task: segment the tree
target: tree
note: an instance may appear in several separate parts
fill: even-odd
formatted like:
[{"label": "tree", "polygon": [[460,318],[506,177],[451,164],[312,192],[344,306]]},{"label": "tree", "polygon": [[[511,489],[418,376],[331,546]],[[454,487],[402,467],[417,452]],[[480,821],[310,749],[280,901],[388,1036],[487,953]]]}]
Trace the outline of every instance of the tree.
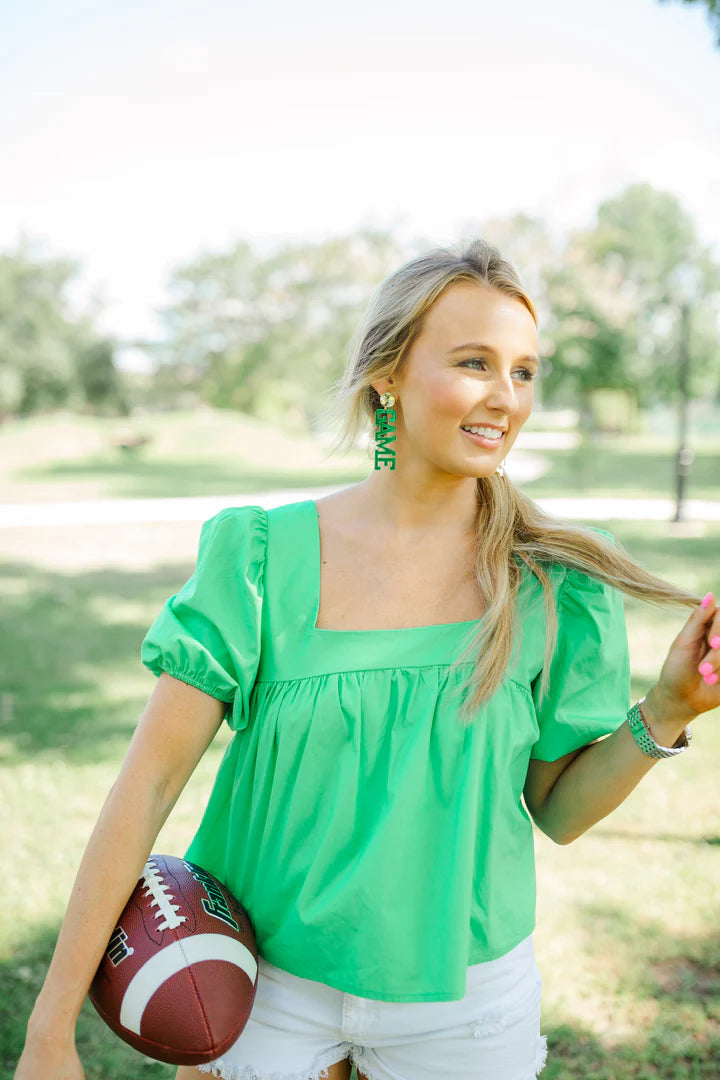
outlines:
[{"label": "tree", "polygon": [[702,387],[697,374],[694,389],[706,393],[708,374],[717,381],[720,377],[720,354],[717,325],[720,270],[709,249],[700,245],[693,223],[674,195],[637,183],[599,206],[594,227],[571,234],[560,265],[550,269],[546,278],[552,307],[551,334],[554,346],[549,374],[544,377],[544,391],[550,398],[574,388],[582,397],[597,388],[631,389],[640,405],[674,397],[677,384],[678,301],[671,284],[676,267],[683,262],[699,267],[702,282],[701,295],[694,309],[691,348],[699,362],[693,366],[699,372],[702,357]]},{"label": "tree", "polygon": [[129,396],[119,372],[114,363],[115,346],[111,339],[98,337],[93,333],[89,333],[87,342],[83,345],[78,341],[74,349],[75,370],[85,404],[95,412],[110,408],[112,412],[127,415],[130,410]]},{"label": "tree", "polygon": [[32,242],[23,234],[15,251],[0,254],[0,417],[12,414],[28,415],[36,411],[66,406],[79,407],[114,401],[121,397],[118,373],[113,364],[114,343],[96,334],[90,316],[73,313],[65,291],[81,267],[78,261],[65,258],[47,258],[35,251]]},{"label": "tree", "polygon": [[206,254],[174,270],[168,288],[177,295],[175,301],[159,312],[169,334],[164,363],[180,366],[205,400],[218,407],[239,409],[297,430],[310,427],[327,402],[322,398],[331,383],[342,373],[351,334],[374,287],[405,255],[389,232],[368,228],[349,236],[328,238],[317,243],[286,243],[263,257],[243,241],[227,252]]}]

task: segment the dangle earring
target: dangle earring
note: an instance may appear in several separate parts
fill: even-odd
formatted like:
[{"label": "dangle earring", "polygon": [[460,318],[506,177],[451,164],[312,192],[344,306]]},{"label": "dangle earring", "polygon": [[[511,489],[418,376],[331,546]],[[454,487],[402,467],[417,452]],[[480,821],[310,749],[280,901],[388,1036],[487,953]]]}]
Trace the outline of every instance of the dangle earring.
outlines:
[{"label": "dangle earring", "polygon": [[501,476],[501,477],[504,476],[504,461],[496,468],[495,472]]},{"label": "dangle earring", "polygon": [[389,444],[395,441],[396,421],[396,412],[392,407],[395,403],[395,397],[388,391],[379,396],[382,408],[375,410],[375,469],[380,469],[384,464],[394,471],[396,467],[396,456],[395,451]]}]

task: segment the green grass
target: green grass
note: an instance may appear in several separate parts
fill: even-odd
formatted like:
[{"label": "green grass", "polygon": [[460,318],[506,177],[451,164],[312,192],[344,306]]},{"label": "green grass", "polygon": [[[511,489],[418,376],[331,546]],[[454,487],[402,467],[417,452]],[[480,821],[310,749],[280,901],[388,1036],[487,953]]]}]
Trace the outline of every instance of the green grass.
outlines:
[{"label": "green grass", "polygon": [[[0,949],[0,1078],[11,1077],[22,1046],[26,1021],[47,969],[62,916],[84,847],[155,680],[139,663],[139,643],[163,601],[192,572],[197,528],[129,525],[76,530],[33,530],[32,558],[21,554],[32,530],[0,530],[0,641],[0,828],[3,838]],[[548,1035],[549,1056],[542,1080],[711,1080],[720,1072],[720,922],[717,899],[720,865],[717,766],[720,756],[720,710],[699,717],[691,750],[675,760],[660,761],[619,809],[570,846],[559,847],[537,832],[538,908],[536,947],[544,982],[542,1032]],[[720,523],[707,523],[690,536],[676,535],[662,522],[602,522],[632,554],[657,573],[700,593],[720,590]],[[113,1036],[86,1000],[78,1026],[78,1044],[88,1080],[126,1080],[130,1077],[174,1078],[175,1068],[145,1059]],[[626,598],[634,697],[644,693],[657,676],[669,646],[690,612],[682,607],[661,609]],[[155,850],[182,851],[191,838],[230,734],[223,728],[200,763],[157,840]],[[625,447],[609,469],[649,471],[647,452]],[[147,494],[143,479],[126,475],[113,483],[116,492]],[[566,494],[567,472],[554,451],[552,473],[565,479],[546,494]],[[166,461],[167,476],[178,475],[194,453]],[[307,481],[302,470],[277,477],[282,488]],[[166,553],[144,565],[129,556],[144,549]],[[215,480],[213,458],[207,458],[206,494]],[[88,566],[77,564],[80,544],[87,546]]]},{"label": "green grass", "polygon": [[[576,448],[541,451],[549,466],[546,473],[534,481],[523,485],[523,490],[533,498],[538,498],[572,494],[584,496],[634,498],[674,498],[676,481],[676,451],[673,439],[663,440],[646,436],[626,437],[619,438],[598,437],[594,440],[585,439]],[[703,440],[702,445],[694,446],[694,459],[690,473],[686,480],[686,499],[720,500],[720,438],[714,436]],[[509,451],[509,462],[513,452]]]},{"label": "green grass", "polygon": [[[50,498],[150,498],[258,492],[274,488],[356,483],[367,474],[370,459],[363,449],[341,457],[311,439],[291,437],[258,420],[235,413],[213,410],[207,413],[161,413],[124,422],[90,417],[38,417],[0,425],[0,502]],[[675,442],[673,430],[665,438],[646,435],[584,438],[576,448],[537,451],[548,467],[542,476],[523,487],[532,498],[570,494],[635,498],[675,496]],[[686,498],[720,500],[720,434],[691,439],[695,457],[686,485]],[[110,444],[113,433],[128,430],[149,434],[150,445],[126,453]]]},{"label": "green grass", "polygon": [[[364,451],[330,457],[327,447],[309,438],[294,437],[253,418],[217,409],[206,412],[160,413],[123,422],[101,418],[63,416],[26,418],[0,427],[0,502],[69,498],[144,498],[197,496],[260,491],[288,486],[355,483],[365,473],[369,459]],[[126,452],[111,444],[114,434],[128,431],[148,434],[150,444]]]}]

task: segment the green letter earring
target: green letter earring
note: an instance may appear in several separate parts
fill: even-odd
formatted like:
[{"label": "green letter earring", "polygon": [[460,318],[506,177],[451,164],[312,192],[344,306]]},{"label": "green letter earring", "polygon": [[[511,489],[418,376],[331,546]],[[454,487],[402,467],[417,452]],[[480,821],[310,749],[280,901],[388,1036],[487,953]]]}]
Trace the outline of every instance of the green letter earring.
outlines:
[{"label": "green letter earring", "polygon": [[375,435],[375,469],[379,469],[384,464],[394,470],[396,465],[396,458],[394,449],[389,444],[395,441],[395,433],[396,412],[392,407],[395,403],[395,397],[386,391],[379,397],[382,408],[375,411],[376,430]]}]

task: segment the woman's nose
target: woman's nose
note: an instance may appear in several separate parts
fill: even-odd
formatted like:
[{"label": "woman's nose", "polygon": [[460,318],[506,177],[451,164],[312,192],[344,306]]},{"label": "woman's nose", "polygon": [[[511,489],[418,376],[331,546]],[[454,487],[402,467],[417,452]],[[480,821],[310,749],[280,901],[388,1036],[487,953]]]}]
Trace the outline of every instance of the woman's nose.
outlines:
[{"label": "woman's nose", "polygon": [[493,380],[488,389],[487,399],[488,403],[508,413],[515,412],[518,406],[516,390],[510,377],[505,378],[500,376]]}]

